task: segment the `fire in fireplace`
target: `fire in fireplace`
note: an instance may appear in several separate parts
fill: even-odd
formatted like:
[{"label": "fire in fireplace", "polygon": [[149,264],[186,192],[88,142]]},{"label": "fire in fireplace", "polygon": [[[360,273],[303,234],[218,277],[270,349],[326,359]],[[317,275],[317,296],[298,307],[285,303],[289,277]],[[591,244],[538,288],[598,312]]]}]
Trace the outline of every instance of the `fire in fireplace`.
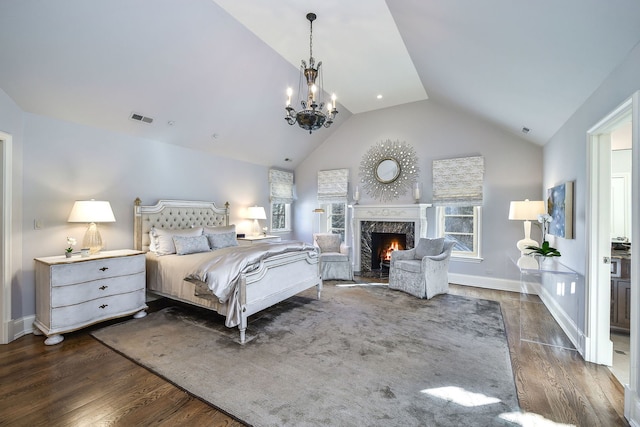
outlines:
[{"label": "fire in fireplace", "polygon": [[396,233],[385,233],[373,232],[371,235],[371,247],[372,251],[371,264],[371,270],[377,270],[381,268],[381,263],[388,263],[391,258],[391,253],[395,250],[404,250],[406,247],[406,234]]}]

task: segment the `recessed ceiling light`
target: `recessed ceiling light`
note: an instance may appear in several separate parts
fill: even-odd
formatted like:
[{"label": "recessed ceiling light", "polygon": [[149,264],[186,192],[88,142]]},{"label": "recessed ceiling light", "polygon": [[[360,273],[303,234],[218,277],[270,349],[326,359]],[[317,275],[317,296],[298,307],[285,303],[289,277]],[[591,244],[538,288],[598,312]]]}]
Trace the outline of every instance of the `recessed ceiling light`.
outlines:
[{"label": "recessed ceiling light", "polygon": [[382,99],[383,97],[383,95],[382,94],[378,94],[376,98],[378,99]]},{"label": "recessed ceiling light", "polygon": [[290,158],[285,158],[284,161],[287,162],[292,162],[292,159]]},{"label": "recessed ceiling light", "polygon": [[218,139],[219,135],[217,133],[213,133],[211,136],[211,139]]}]

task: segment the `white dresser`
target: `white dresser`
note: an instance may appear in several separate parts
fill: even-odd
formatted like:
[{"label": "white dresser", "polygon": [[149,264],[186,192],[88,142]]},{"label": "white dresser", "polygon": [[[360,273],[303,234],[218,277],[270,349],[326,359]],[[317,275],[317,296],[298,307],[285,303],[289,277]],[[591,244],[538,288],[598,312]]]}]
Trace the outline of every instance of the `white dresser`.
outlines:
[{"label": "white dresser", "polygon": [[44,343],[52,346],[64,340],[62,333],[69,332],[102,321],[133,314],[137,318],[144,317],[146,313],[145,292],[146,279],[145,266],[145,257],[143,252],[131,250],[103,251],[88,257],[74,256],[70,259],[63,256],[36,258],[36,319],[33,325],[48,337]]}]

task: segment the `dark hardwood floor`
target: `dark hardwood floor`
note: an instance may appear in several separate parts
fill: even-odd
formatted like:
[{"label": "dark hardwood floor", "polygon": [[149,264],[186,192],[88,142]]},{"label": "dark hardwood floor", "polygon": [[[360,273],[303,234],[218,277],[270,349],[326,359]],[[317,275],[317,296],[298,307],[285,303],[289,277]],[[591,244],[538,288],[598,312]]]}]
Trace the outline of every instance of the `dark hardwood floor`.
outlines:
[{"label": "dark hardwood floor", "polygon": [[[0,425],[22,426],[131,425],[173,425],[241,426],[244,425],[106,347],[89,335],[90,328],[66,335],[62,344],[46,347],[41,336],[27,335],[9,344],[0,346]],[[452,285],[450,292],[454,294],[499,301],[502,308],[520,406],[529,418],[526,425],[535,425],[533,419],[539,417],[558,423],[580,426],[628,426],[623,416],[623,389],[607,367],[586,363],[576,351],[568,348],[566,338],[537,297],[520,298],[521,294]],[[526,320],[527,332],[543,338],[539,341],[562,344],[558,347],[521,339],[520,326]],[[151,307],[156,309],[164,303],[157,302]]]}]

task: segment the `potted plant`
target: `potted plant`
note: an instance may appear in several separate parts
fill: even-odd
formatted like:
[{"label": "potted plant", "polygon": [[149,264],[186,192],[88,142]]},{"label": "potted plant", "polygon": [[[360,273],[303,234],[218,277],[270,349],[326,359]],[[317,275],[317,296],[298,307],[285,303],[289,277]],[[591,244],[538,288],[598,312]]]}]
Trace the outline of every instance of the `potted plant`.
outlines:
[{"label": "potted plant", "polygon": [[73,250],[73,246],[76,245],[76,239],[71,237],[67,237],[67,243],[68,247],[65,250],[65,256],[68,258],[70,258],[72,254]]},{"label": "potted plant", "polygon": [[529,254],[534,256],[538,256],[544,259],[554,257],[560,257],[561,253],[555,248],[551,247],[549,243],[546,239],[547,230],[550,222],[552,222],[552,217],[547,214],[543,214],[538,216],[538,220],[541,224],[542,230],[542,235],[543,241],[541,246],[527,246],[526,249],[530,250]]}]

